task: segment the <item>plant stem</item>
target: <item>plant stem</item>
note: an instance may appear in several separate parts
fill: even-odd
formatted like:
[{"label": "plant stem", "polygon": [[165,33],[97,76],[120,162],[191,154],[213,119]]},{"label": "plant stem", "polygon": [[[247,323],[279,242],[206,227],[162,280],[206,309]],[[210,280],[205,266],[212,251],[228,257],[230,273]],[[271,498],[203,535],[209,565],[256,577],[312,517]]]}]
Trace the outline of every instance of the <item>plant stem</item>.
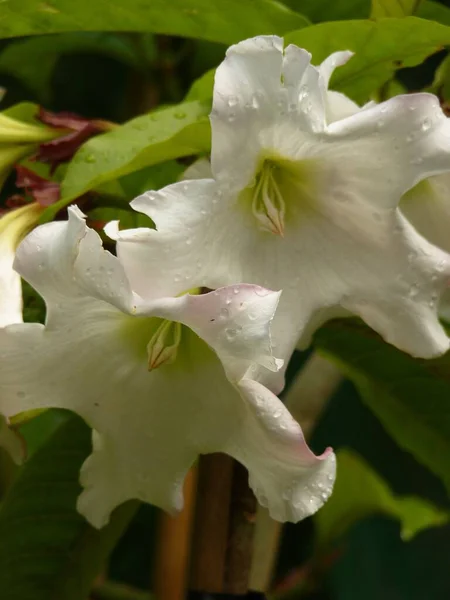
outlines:
[{"label": "plant stem", "polygon": [[212,454],[199,457],[199,479],[197,491],[197,502],[191,563],[191,589],[198,592],[217,593],[223,592],[228,536],[229,514],[233,469],[233,461],[230,457],[220,454]]},{"label": "plant stem", "polygon": [[233,469],[233,477],[230,508],[227,551],[224,584],[224,591],[229,594],[242,595],[247,593],[252,560],[254,526],[256,518],[256,499],[248,484],[248,474],[246,469],[235,461]]}]

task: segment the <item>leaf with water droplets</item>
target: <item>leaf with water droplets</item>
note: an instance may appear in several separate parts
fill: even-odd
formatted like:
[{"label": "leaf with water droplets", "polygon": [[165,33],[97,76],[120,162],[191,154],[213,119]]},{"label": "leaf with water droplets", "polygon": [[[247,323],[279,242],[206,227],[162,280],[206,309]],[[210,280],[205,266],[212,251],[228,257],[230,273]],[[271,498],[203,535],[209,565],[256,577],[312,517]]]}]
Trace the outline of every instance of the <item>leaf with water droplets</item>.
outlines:
[{"label": "leaf with water droplets", "polygon": [[59,210],[84,193],[104,183],[153,165],[183,156],[192,155],[207,151],[210,145],[210,129],[207,117],[209,110],[208,104],[197,102],[188,102],[138,117],[111,131],[94,137],[81,147],[69,165],[61,186],[62,198],[44,211],[42,221],[51,220]]}]

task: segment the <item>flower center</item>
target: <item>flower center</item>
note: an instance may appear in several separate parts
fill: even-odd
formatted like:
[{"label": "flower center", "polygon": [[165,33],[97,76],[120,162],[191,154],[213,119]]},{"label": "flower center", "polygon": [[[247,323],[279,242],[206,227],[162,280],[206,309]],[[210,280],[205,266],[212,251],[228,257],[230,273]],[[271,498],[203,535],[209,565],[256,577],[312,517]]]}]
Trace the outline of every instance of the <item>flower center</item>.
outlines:
[{"label": "flower center", "polygon": [[256,182],[252,190],[252,212],[258,222],[259,228],[265,231],[283,236],[284,232],[285,204],[277,176],[279,177],[281,169],[276,163],[270,160],[265,160],[261,169],[256,178]]},{"label": "flower center", "polygon": [[306,159],[295,161],[275,156],[261,158],[255,180],[241,193],[240,197],[246,204],[251,203],[251,211],[256,220],[260,230],[284,237],[286,221],[293,218],[308,207],[314,205],[318,167],[314,159]]},{"label": "flower center", "polygon": [[[176,321],[154,317],[124,315],[120,320],[120,330],[124,340],[139,360],[146,360],[149,372],[165,365],[170,365],[175,362],[189,362],[189,355],[191,354],[192,340],[198,337],[189,328]],[[197,288],[183,292],[179,295],[189,294],[196,295],[201,293],[201,289]]]},{"label": "flower center", "polygon": [[167,320],[163,320],[151,338],[147,346],[148,366],[149,371],[155,369],[165,364],[170,364],[174,362],[177,356],[179,346],[181,341],[182,327],[180,323]]}]

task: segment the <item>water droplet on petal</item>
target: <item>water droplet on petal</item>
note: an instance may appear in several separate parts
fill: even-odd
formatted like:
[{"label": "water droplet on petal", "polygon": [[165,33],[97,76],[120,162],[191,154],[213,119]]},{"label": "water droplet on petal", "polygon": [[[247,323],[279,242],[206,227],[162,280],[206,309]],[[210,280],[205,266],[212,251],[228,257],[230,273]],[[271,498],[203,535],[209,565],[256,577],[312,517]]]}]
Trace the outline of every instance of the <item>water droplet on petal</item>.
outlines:
[{"label": "water droplet on petal", "polygon": [[233,95],[232,95],[228,97],[227,103],[229,107],[233,107],[237,105],[239,101],[238,97]]},{"label": "water droplet on petal", "polygon": [[431,125],[430,119],[426,118],[422,121],[421,128],[421,130],[424,132],[428,131],[430,129]]}]

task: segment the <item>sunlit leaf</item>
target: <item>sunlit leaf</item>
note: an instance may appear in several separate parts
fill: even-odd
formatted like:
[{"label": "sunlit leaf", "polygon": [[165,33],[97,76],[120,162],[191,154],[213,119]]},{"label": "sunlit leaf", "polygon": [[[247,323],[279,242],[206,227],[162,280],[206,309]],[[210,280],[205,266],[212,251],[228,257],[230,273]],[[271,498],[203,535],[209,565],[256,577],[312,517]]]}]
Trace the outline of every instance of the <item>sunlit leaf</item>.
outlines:
[{"label": "sunlit leaf", "polygon": [[337,69],[331,83],[334,88],[339,90],[361,103],[367,101],[371,94],[391,78],[397,69],[420,64],[425,58],[441,49],[450,42],[450,28],[438,23],[414,17],[407,17],[399,19],[393,18],[372,21],[368,20],[328,22],[308,27],[286,36],[286,42],[296,44],[312,52],[314,63],[319,63],[334,51],[350,49],[356,53],[347,64]]},{"label": "sunlit leaf", "polygon": [[413,15],[419,7],[421,0],[372,0],[372,5],[371,18],[397,17],[403,17]]},{"label": "sunlit leaf", "polygon": [[76,0],[51,0],[40,2],[33,0],[14,0],[14,2],[0,2],[0,38],[4,38],[70,31],[134,31],[153,32],[204,39],[226,43],[233,43],[251,36],[270,33],[281,34],[306,25],[308,20],[273,0],[214,0],[170,0],[153,0],[147,3],[140,0]]}]

